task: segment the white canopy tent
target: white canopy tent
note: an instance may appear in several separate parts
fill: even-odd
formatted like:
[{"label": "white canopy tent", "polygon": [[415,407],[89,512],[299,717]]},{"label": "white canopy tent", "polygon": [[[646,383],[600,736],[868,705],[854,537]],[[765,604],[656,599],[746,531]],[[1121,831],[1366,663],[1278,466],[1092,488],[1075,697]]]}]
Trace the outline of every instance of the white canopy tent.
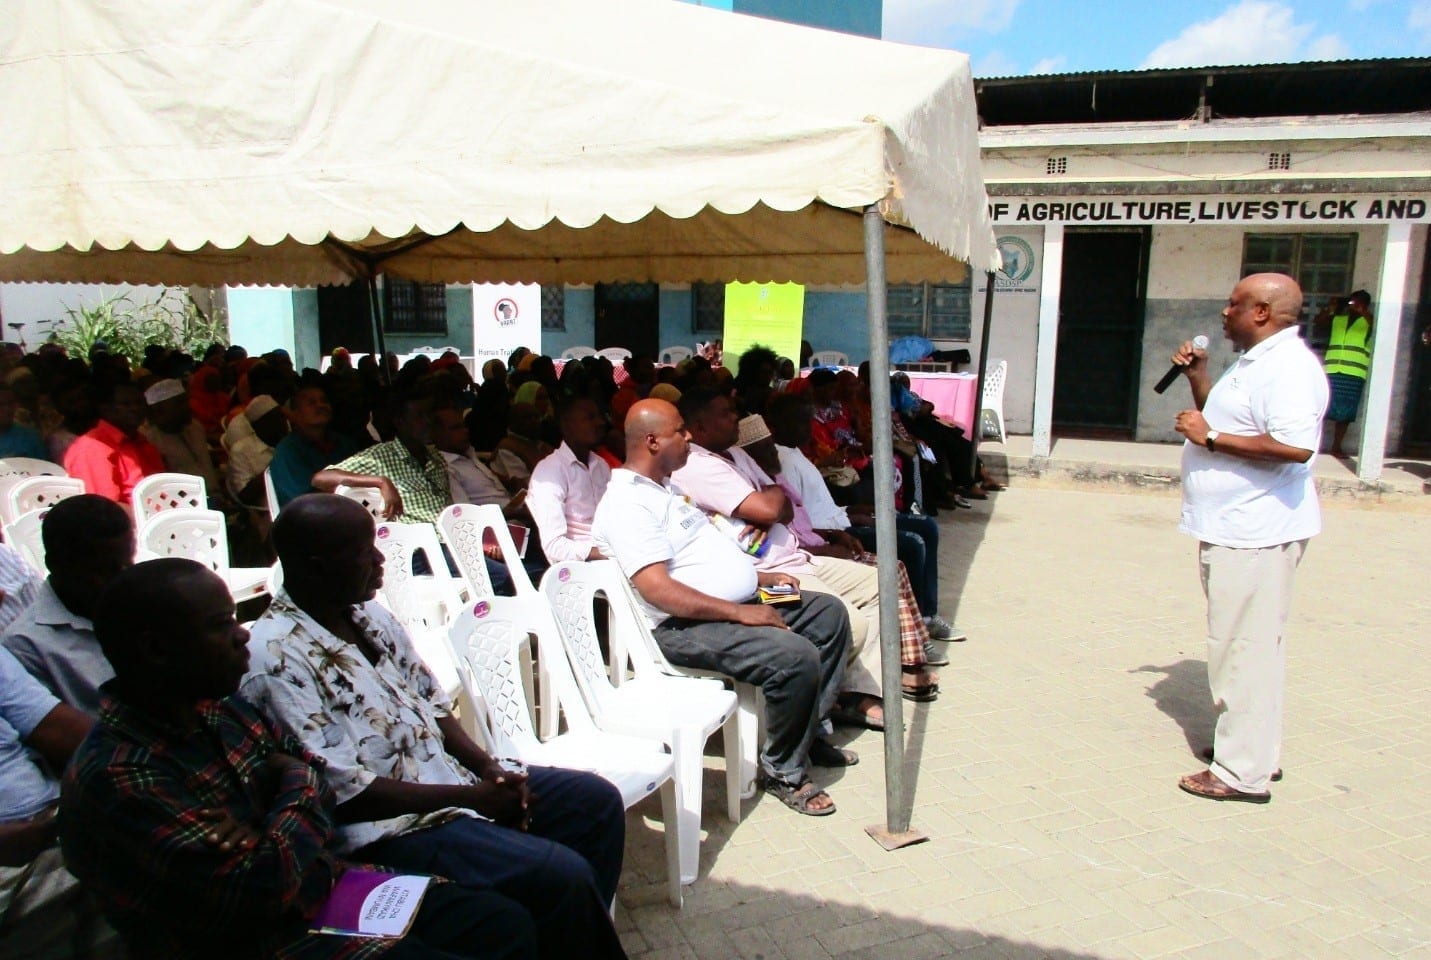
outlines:
[{"label": "white canopy tent", "polygon": [[[873,404],[889,405],[885,282],[961,281],[967,267],[993,271],[999,265],[980,169],[973,87],[967,57],[765,21],[666,0],[10,0],[0,24],[0,89],[6,125],[0,155],[0,280],[317,286],[385,275],[430,282],[763,281],[869,285]],[[900,689],[892,510],[881,509],[878,528],[886,689]],[[900,697],[886,700],[889,835],[905,831]],[[893,503],[889,422],[875,421],[878,502]]]}]

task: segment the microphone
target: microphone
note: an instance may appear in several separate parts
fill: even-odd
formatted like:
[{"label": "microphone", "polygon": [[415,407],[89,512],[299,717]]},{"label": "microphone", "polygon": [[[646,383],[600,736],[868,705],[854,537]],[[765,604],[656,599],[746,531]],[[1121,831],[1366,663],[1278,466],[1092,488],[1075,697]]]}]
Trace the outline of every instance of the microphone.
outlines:
[{"label": "microphone", "polygon": [[[1174,363],[1163,377],[1157,383],[1154,387],[1155,393],[1162,395],[1186,368],[1182,365]],[[1199,334],[1193,338],[1192,343],[1195,349],[1206,350],[1209,344],[1208,336]]]}]

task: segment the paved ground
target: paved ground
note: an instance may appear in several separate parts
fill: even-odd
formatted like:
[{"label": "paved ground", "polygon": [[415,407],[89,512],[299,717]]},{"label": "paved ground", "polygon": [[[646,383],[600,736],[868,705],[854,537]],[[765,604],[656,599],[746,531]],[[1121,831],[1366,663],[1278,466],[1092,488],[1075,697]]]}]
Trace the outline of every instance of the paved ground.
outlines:
[{"label": "paved ground", "polygon": [[943,521],[946,608],[974,638],[953,648],[939,703],[909,706],[908,769],[913,783],[913,823],[932,837],[921,845],[886,854],[863,831],[885,817],[881,740],[869,732],[852,741],[865,761],[842,775],[819,771],[840,808],[832,818],[803,818],[767,798],[750,802],[738,827],[722,819],[720,759],[708,756],[702,872],[679,913],[664,903],[659,807],[643,804],[629,817],[628,863],[616,921],[633,957],[878,958],[1431,957],[1431,712],[1428,708],[1431,514],[1349,502],[1334,502],[1302,568],[1292,616],[1284,780],[1270,805],[1216,804],[1179,793],[1176,778],[1201,767],[1195,755],[1211,734],[1194,545],[1175,531],[1178,499],[1165,494],[1083,492],[1025,483]]}]

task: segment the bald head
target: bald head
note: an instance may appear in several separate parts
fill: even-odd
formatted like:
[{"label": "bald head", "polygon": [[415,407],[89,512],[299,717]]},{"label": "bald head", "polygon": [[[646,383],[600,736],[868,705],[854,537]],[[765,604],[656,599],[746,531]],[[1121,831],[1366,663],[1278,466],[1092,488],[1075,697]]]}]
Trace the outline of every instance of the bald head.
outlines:
[{"label": "bald head", "polygon": [[317,555],[325,556],[345,547],[354,539],[365,535],[371,540],[373,520],[366,510],[354,500],[333,494],[315,493],[297,497],[281,510],[272,528],[273,545],[285,567],[285,574],[302,557]]},{"label": "bald head", "polygon": [[1272,322],[1278,330],[1299,323],[1303,302],[1303,294],[1297,282],[1288,275],[1276,273],[1252,274],[1243,279],[1238,287],[1246,286],[1258,302],[1267,304]]},{"label": "bald head", "polygon": [[666,401],[658,399],[647,399],[638,402],[629,409],[625,422],[626,467],[659,482],[684,465],[689,452],[689,437],[677,407]]},{"label": "bald head", "polygon": [[357,604],[372,599],[382,584],[383,554],[376,548],[374,520],[361,505],[347,498],[331,494],[309,494],[295,499],[283,508],[273,526],[272,539],[282,565],[285,589],[299,607],[313,614],[319,608]]}]

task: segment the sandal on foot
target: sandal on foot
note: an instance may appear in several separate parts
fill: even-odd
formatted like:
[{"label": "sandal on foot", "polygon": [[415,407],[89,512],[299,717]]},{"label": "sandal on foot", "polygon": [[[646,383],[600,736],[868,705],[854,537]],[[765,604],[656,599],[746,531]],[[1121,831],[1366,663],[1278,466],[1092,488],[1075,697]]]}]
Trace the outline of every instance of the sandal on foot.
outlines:
[{"label": "sandal on foot", "polygon": [[1185,792],[1203,798],[1218,801],[1237,801],[1260,804],[1268,803],[1272,797],[1269,792],[1256,793],[1240,791],[1226,784],[1209,770],[1205,770],[1198,773],[1181,777],[1177,786]]},{"label": "sandal on foot", "polygon": [[902,695],[904,699],[914,702],[933,702],[939,698],[939,689],[937,684],[921,686],[903,686]]},{"label": "sandal on foot", "polygon": [[858,696],[850,700],[841,700],[828,716],[831,722],[837,725],[858,727],[880,732],[885,730],[882,713],[878,716],[871,715],[869,703],[878,708],[880,702],[874,697]]},{"label": "sandal on foot", "polygon": [[834,813],[836,808],[832,802],[830,806],[822,808],[812,807],[811,803],[822,797],[828,798],[828,794],[808,778],[798,785],[774,779],[766,779],[763,785],[765,792],[774,797],[791,809],[801,814],[809,816],[826,816]]},{"label": "sandal on foot", "polygon": [[809,752],[809,762],[816,766],[831,768],[850,767],[859,764],[859,756],[855,751],[840,748],[821,738],[817,738],[812,742]]}]

